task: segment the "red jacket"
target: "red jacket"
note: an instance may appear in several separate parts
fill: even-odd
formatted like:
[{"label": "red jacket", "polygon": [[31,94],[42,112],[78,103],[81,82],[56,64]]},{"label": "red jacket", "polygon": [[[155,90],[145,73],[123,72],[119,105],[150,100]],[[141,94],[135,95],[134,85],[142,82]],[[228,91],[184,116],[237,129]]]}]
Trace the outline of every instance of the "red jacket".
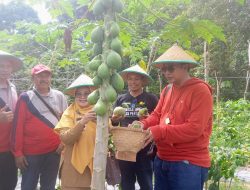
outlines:
[{"label": "red jacket", "polygon": [[54,126],[51,122],[41,115],[32,103],[28,97],[27,93],[23,93],[20,97],[17,103],[16,110],[14,117],[12,134],[11,135],[11,149],[13,153],[16,157],[26,155],[35,155],[47,153],[55,151],[60,143],[59,135],[54,132]]},{"label": "red jacket", "polygon": [[[212,112],[213,106],[212,91],[210,86],[201,80],[196,78],[191,78],[190,80],[186,81],[184,85],[180,87],[173,85],[171,89],[165,95],[166,87],[163,91],[157,106],[152,114],[146,119],[142,120],[145,129],[150,128],[158,149],[157,155],[161,160],[178,161],[186,160],[193,164],[204,167],[210,167],[209,147],[209,140],[212,129]],[[168,117],[171,123],[167,125]]]}]

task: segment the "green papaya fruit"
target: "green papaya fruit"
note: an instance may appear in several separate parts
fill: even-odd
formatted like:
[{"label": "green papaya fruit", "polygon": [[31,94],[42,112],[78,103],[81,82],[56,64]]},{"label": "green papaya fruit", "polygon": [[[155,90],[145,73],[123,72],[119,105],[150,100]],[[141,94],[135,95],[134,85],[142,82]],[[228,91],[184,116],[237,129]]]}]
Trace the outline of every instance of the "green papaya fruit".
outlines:
[{"label": "green papaya fruit", "polygon": [[96,76],[92,79],[92,80],[95,86],[100,86],[102,83],[102,79],[100,77]]},{"label": "green papaya fruit", "polygon": [[148,115],[148,109],[147,108],[143,108],[139,110],[138,113],[138,117],[141,118],[139,117],[144,117]]},{"label": "green papaya fruit", "polygon": [[102,63],[98,68],[97,73],[98,77],[100,77],[102,79],[108,79],[110,75],[109,69],[107,65],[104,63]]},{"label": "green papaya fruit", "polygon": [[96,2],[93,7],[93,12],[95,16],[100,17],[104,14],[105,10],[105,8],[104,8],[102,3],[101,0],[100,0],[96,1]]},{"label": "green papaya fruit", "polygon": [[104,31],[102,27],[100,26],[96,26],[98,27],[94,28],[91,34],[91,41],[95,43],[101,43],[104,39]]},{"label": "green papaya fruit", "polygon": [[109,35],[110,37],[114,38],[118,36],[120,31],[119,25],[115,22],[114,21],[111,25]]},{"label": "green papaya fruit", "polygon": [[101,98],[99,98],[99,99],[95,105],[94,108],[93,108],[97,115],[102,116],[107,112],[107,107],[104,102],[103,102]]},{"label": "green papaya fruit", "polygon": [[111,50],[108,55],[107,58],[107,63],[108,67],[112,68],[113,69],[119,69],[121,66],[122,61],[121,56],[117,53],[115,51]]},{"label": "green papaya fruit", "polygon": [[119,54],[121,55],[122,53],[122,46],[121,42],[118,38],[114,38],[111,42],[111,49],[115,51]]},{"label": "green papaya fruit", "polygon": [[96,59],[92,60],[89,64],[89,69],[92,71],[96,71],[101,64],[102,63],[101,60],[94,60]]},{"label": "green papaya fruit", "polygon": [[120,13],[122,12],[124,5],[121,1],[122,0],[114,0],[113,3],[114,11]]},{"label": "green papaya fruit", "polygon": [[111,78],[111,84],[117,92],[121,92],[124,87],[124,81],[122,77],[117,73],[114,73]]},{"label": "green papaya fruit", "polygon": [[96,56],[102,53],[102,44],[100,43],[95,43],[93,47],[93,55]]},{"label": "green papaya fruit", "polygon": [[96,104],[99,98],[99,90],[96,90],[94,91],[88,95],[87,100],[90,105],[92,105]]},{"label": "green papaya fruit", "polygon": [[117,94],[115,90],[111,85],[107,85],[107,87],[105,88],[103,96],[102,95],[103,100],[107,101],[108,102],[114,102],[116,100],[117,96]]},{"label": "green papaya fruit", "polygon": [[113,113],[115,116],[119,116],[124,117],[126,112],[125,108],[118,106],[119,107],[115,107],[114,111],[113,109]]},{"label": "green papaya fruit", "polygon": [[140,129],[141,127],[141,123],[138,121],[134,121],[131,125],[132,128],[135,128]]}]

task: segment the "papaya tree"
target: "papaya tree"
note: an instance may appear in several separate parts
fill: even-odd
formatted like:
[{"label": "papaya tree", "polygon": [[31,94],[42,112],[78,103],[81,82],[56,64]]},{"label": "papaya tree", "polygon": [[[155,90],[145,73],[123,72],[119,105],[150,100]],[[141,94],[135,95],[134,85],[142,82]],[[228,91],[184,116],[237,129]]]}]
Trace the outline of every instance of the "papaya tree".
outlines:
[{"label": "papaya tree", "polygon": [[97,19],[103,20],[103,25],[96,26],[91,34],[91,41],[94,43],[92,52],[93,58],[86,66],[86,70],[92,73],[94,84],[99,87],[87,97],[90,104],[95,104],[94,109],[97,115],[97,123],[96,140],[94,156],[94,163],[91,187],[92,190],[103,190],[105,186],[106,164],[107,159],[108,141],[109,135],[108,131],[109,121],[109,116],[112,104],[117,99],[117,92],[119,92],[123,89],[124,85],[123,79],[121,77],[116,71],[121,67],[122,61],[121,57],[122,49],[121,42],[118,38],[120,29],[116,21],[116,13],[122,12],[123,5],[120,0],[99,0],[94,3],[93,11]]}]

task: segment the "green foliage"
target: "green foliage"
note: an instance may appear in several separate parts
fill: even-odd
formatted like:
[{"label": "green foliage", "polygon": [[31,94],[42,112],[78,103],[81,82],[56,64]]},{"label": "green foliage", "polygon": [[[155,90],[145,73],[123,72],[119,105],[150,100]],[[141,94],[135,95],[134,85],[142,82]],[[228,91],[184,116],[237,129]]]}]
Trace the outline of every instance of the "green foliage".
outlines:
[{"label": "green foliage", "polygon": [[190,48],[193,38],[202,39],[210,43],[215,39],[222,40],[220,41],[226,42],[226,40],[221,27],[220,27],[214,23],[210,20],[199,20],[195,18],[191,19],[186,19],[186,15],[180,15],[171,21],[169,25],[166,25],[165,29],[162,34],[162,39],[167,39],[172,41],[176,41],[183,45],[185,47]]},{"label": "green foliage", "polygon": [[233,179],[236,169],[240,166],[244,166],[250,162],[250,125],[249,121],[250,117],[250,102],[242,99],[236,101],[229,101],[219,104],[215,112],[216,119],[214,123],[213,131],[210,148],[211,153],[212,163],[211,167],[209,171],[209,179],[211,182],[209,186],[209,190],[219,189],[221,180],[224,179]]},{"label": "green foliage", "polygon": [[[209,53],[208,55],[209,59],[209,68],[211,80],[217,73],[217,76],[222,77],[222,81],[229,81],[231,84],[231,88],[221,88],[221,99],[227,100],[230,99],[238,99],[242,97],[244,92],[245,86],[245,78],[247,69],[248,61],[248,57],[247,53],[248,45],[247,40],[250,40],[250,8],[249,3],[245,2],[244,7],[236,0],[231,1],[223,0],[219,1],[215,0],[205,1],[207,0],[194,0],[187,12],[187,14],[197,18],[201,20],[206,19],[214,21],[218,25],[220,25],[223,29],[227,44],[223,43],[216,40],[211,42],[208,47]],[[197,52],[203,52],[203,48],[199,48],[201,41],[196,41],[193,45]]]}]

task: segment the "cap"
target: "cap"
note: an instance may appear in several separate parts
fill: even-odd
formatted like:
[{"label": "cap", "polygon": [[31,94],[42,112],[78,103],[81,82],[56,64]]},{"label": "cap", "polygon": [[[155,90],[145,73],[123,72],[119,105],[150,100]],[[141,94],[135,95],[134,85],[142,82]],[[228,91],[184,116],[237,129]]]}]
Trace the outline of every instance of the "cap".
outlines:
[{"label": "cap", "polygon": [[49,72],[51,75],[51,69],[45,65],[41,64],[37,64],[39,65],[34,66],[31,71],[31,74],[34,75],[44,72]]}]

